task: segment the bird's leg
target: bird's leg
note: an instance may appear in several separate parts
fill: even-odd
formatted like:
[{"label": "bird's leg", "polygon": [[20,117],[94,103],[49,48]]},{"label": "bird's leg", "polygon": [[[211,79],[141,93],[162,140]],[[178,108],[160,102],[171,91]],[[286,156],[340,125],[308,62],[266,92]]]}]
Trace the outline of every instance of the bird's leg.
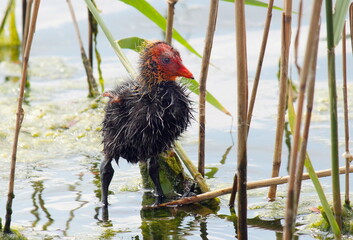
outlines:
[{"label": "bird's leg", "polygon": [[149,174],[155,186],[157,194],[157,200],[155,204],[161,204],[163,199],[165,198],[160,182],[159,174],[159,170],[158,157],[153,157],[148,160],[148,168]]},{"label": "bird's leg", "polygon": [[112,158],[106,154],[104,159],[101,164],[100,168],[101,186],[101,200],[105,207],[109,206],[108,205],[108,192],[109,186],[111,182],[112,178],[114,174],[114,170],[111,164],[112,160]]}]

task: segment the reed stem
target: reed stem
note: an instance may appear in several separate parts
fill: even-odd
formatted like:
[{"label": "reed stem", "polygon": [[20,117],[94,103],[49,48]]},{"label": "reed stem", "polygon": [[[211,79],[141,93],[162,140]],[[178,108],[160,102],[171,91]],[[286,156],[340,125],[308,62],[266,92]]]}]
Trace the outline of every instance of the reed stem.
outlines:
[{"label": "reed stem", "polygon": [[214,35],[216,27],[217,16],[219,0],[210,0],[210,8],[208,24],[202,61],[200,77],[199,94],[199,134],[198,157],[198,170],[204,177],[205,155],[205,129],[206,107],[206,84],[212,48]]},{"label": "reed stem", "polygon": [[[26,12],[27,4],[27,0],[22,0],[22,9],[21,13],[22,21],[22,39],[24,39],[25,26],[26,20]],[[0,31],[1,33],[1,29]]]},{"label": "reed stem", "polygon": [[238,145],[237,150],[237,174],[238,180],[237,189],[233,189],[233,191],[238,191],[238,212],[237,231],[239,240],[244,240],[248,239],[247,222],[247,193],[246,189],[247,187],[247,134],[248,130],[247,123],[248,93],[248,81],[247,62],[246,39],[246,32],[244,0],[235,1],[236,31],[236,36],[237,76],[237,113],[238,117],[237,126],[238,131],[237,134],[237,141]]},{"label": "reed stem", "polygon": [[350,34],[351,44],[352,54],[353,52],[353,2],[352,2],[349,7],[349,18]]},{"label": "reed stem", "polygon": [[[302,179],[301,178],[304,169],[304,165],[307,155],[307,148],[312,112],[314,101],[315,82],[317,61],[318,45],[319,38],[320,32],[320,25],[319,20],[320,14],[318,14],[317,24],[314,28],[309,30],[309,38],[307,44],[307,54],[311,55],[307,58],[311,59],[308,62],[306,56],[304,61],[303,74],[308,74],[302,78],[307,78],[307,83],[308,87],[307,92],[307,104],[306,109],[305,120],[303,130],[303,134],[302,139],[299,139],[300,150],[299,152],[298,161],[294,183],[295,185],[294,209],[293,213],[294,225],[297,214],[297,210],[299,202],[301,186]],[[313,6],[321,8],[322,1],[319,0],[315,2],[317,3],[321,2],[320,6]],[[314,36],[311,36],[311,32],[313,30]],[[305,64],[309,65],[307,68]],[[314,18],[314,15],[311,17]]]},{"label": "reed stem", "polygon": [[38,12],[40,4],[40,0],[35,0],[34,5],[33,13],[31,17],[31,22],[30,26],[27,40],[25,44],[25,49],[23,62],[22,69],[22,73],[18,100],[18,104],[16,118],[16,123],[12,153],[11,162],[11,167],[10,171],[9,184],[8,197],[6,207],[6,213],[4,229],[4,233],[11,233],[10,225],[11,225],[12,206],[13,198],[15,197],[14,192],[14,186],[15,172],[17,156],[17,149],[20,131],[22,123],[24,116],[24,111],[22,107],[27,76],[27,69],[29,57],[37,20]]},{"label": "reed stem", "polygon": [[[343,85],[343,89],[342,87],[343,93],[344,113],[344,117],[345,139],[345,146],[346,164],[346,168],[349,168],[351,159],[351,157],[349,145],[349,125],[348,104],[347,83],[347,71],[346,50],[346,24],[344,24],[342,35],[342,57]],[[349,188],[349,174],[345,174],[345,203],[348,207],[350,205]]]},{"label": "reed stem", "polygon": [[326,20],[327,38],[328,60],[328,79],[329,91],[330,113],[331,137],[331,155],[332,177],[333,204],[333,208],[336,220],[341,230],[342,227],[342,222],[341,220],[342,210],[340,192],[340,186],[338,170],[339,159],[338,154],[338,133],[337,110],[336,81],[335,64],[334,32],[333,25],[333,13],[332,0],[325,0],[326,4]]},{"label": "reed stem", "polygon": [[94,19],[92,13],[87,8],[88,18],[88,57],[90,64],[90,65],[93,70],[93,23]]},{"label": "reed stem", "polygon": [[259,57],[257,65],[255,77],[254,79],[252,91],[247,115],[247,121],[248,133],[249,133],[253,110],[255,103],[257,92],[258,87],[262,69],[263,62],[267,44],[270,27],[272,18],[272,11],[274,0],[270,0],[268,4],[267,13],[262,39],[262,40]]},{"label": "reed stem", "polygon": [[169,0],[167,1],[168,5],[168,12],[167,19],[166,36],[166,42],[170,44],[171,44],[172,40],[173,32],[173,26],[174,16],[175,4],[179,1],[177,0]]},{"label": "reed stem", "polygon": [[88,85],[89,93],[88,97],[93,97],[93,98],[99,95],[98,87],[95,79],[93,73],[91,65],[89,60],[87,57],[86,52],[83,46],[83,42],[80,33],[76,18],[73,7],[71,1],[72,0],[67,0],[67,2],[70,12],[73,22],[77,38],[79,43],[81,54],[82,61],[86,72]]},{"label": "reed stem", "polygon": [[[309,30],[309,32],[302,71],[300,73],[300,81],[296,119],[294,126],[294,131],[291,155],[290,160],[290,178],[288,184],[288,192],[287,196],[285,220],[284,231],[284,239],[288,240],[292,239],[296,219],[296,204],[298,200],[300,188],[301,187],[300,176],[302,175],[306,153],[306,149],[308,134],[308,129],[310,125],[311,111],[313,102],[314,86],[316,61],[317,49],[316,50],[319,32],[318,30],[322,0],[319,0],[314,2]],[[303,114],[304,96],[305,98],[306,85],[309,80],[311,81],[310,90],[308,93],[308,111],[305,125],[306,129],[300,151],[300,158],[298,161],[298,151],[300,147],[301,135],[300,133]],[[297,185],[296,182],[296,173],[298,177]]]},{"label": "reed stem", "polygon": [[[283,135],[285,124],[285,116],[287,100],[288,84],[288,66],[289,52],[291,41],[291,17],[292,1],[288,0],[285,3],[285,11],[282,16],[282,24],[281,55],[280,74],[279,93],[277,115],[277,120],[275,142],[275,147],[273,161],[272,177],[278,177],[281,164],[282,147],[283,141]],[[275,185],[269,192],[268,197],[270,201],[275,200],[276,189]]]}]

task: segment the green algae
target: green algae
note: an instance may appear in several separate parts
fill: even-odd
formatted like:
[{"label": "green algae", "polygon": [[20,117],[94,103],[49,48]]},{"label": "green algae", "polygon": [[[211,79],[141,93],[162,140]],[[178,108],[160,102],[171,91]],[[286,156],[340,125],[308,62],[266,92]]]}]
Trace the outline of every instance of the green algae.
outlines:
[{"label": "green algae", "polygon": [[[348,236],[349,236],[353,235],[353,213],[352,206],[348,206],[344,205],[342,209],[342,234]],[[317,208],[321,211],[321,215],[317,214],[316,218],[313,218],[314,222],[308,225],[308,228],[312,228],[320,231],[321,232],[331,233],[331,228],[328,222],[328,220],[324,211],[322,207],[320,206]]]},{"label": "green algae", "polygon": [[127,229],[121,230],[114,230],[110,228],[106,228],[98,238],[100,240],[106,240],[117,239],[115,238],[117,234],[122,233],[131,232]]},{"label": "green algae", "polygon": [[12,228],[12,233],[10,234],[6,234],[2,232],[0,232],[0,239],[3,240],[29,240],[26,237],[21,234],[18,230],[13,230]]}]

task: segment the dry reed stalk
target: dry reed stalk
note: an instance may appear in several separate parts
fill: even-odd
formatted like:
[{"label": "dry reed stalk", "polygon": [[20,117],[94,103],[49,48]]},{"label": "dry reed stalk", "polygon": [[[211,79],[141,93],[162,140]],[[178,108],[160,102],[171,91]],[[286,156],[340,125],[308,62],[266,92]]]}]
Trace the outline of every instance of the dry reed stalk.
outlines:
[{"label": "dry reed stalk", "polygon": [[[284,231],[284,239],[288,240],[292,239],[295,222],[296,213],[295,212],[296,195],[297,197],[295,186],[296,173],[302,173],[303,169],[306,152],[306,143],[308,135],[306,135],[305,143],[302,145],[301,156],[302,158],[300,163],[298,160],[298,152],[300,145],[301,138],[300,134],[301,124],[303,113],[304,95],[305,97],[306,85],[310,76],[310,80],[314,81],[313,72],[309,71],[314,67],[315,54],[317,54],[315,45],[318,40],[318,33],[317,29],[319,25],[322,0],[318,0],[314,2],[309,31],[303,66],[303,68],[300,74],[300,81],[298,99],[297,111],[292,145],[292,149],[290,159],[290,168],[289,166],[290,178],[288,184],[288,192],[287,196],[285,220]],[[313,85],[311,91],[309,94],[308,99],[313,97]],[[308,128],[310,125],[310,113],[306,123]],[[312,103],[312,98],[308,104]],[[305,134],[309,134],[307,130]],[[298,164],[300,164],[300,170]]]},{"label": "dry reed stalk", "polygon": [[[22,9],[21,13],[22,21],[22,36],[24,33],[26,18],[26,12],[27,4],[27,0],[22,0]],[[23,37],[22,39],[24,39]]]},{"label": "dry reed stalk", "polygon": [[295,65],[297,69],[299,75],[300,75],[301,69],[298,62],[298,56],[299,44],[301,28],[302,16],[303,5],[303,1],[301,0],[300,0],[299,5],[298,22],[297,30],[294,42],[294,57]]},{"label": "dry reed stalk", "polygon": [[261,74],[262,66],[265,53],[266,49],[269,32],[272,16],[272,12],[273,4],[274,0],[270,0],[268,4],[267,15],[264,28],[262,40],[259,57],[255,76],[250,100],[249,105],[247,116],[247,122],[248,132],[249,132],[252,116],[254,106],[256,98],[257,92],[258,87]]},{"label": "dry reed stalk", "polygon": [[[346,164],[346,168],[349,168],[351,159],[351,157],[349,145],[349,123],[348,108],[348,104],[347,83],[347,71],[346,50],[346,24],[344,24],[342,35],[342,60],[343,82],[343,91],[344,113],[344,117],[345,139],[345,152]],[[350,205],[349,190],[349,174],[346,174],[345,179],[345,203],[348,207]]]},{"label": "dry reed stalk", "polygon": [[94,18],[92,14],[89,9],[87,9],[88,19],[88,57],[90,64],[90,65],[93,70],[93,24]]},{"label": "dry reed stalk", "polygon": [[[291,24],[292,0],[285,0],[285,10],[282,16],[282,26],[281,49],[281,54],[280,75],[279,94],[277,116],[276,134],[275,141],[275,147],[273,160],[272,177],[278,177],[281,164],[282,145],[283,141],[283,135],[285,123],[285,116],[287,99],[288,83],[288,66],[289,52],[291,40]],[[268,197],[270,201],[275,200],[276,192],[276,186],[273,186],[268,193]]]},{"label": "dry reed stalk", "polygon": [[[317,59],[318,47],[320,31],[320,23],[318,23],[317,29],[317,33],[313,40],[310,44],[308,40],[307,49],[310,45],[311,53],[311,58],[310,62],[305,61],[305,64],[309,64],[309,70],[307,78],[308,85],[307,94],[307,108],[306,112],[304,125],[303,130],[303,135],[302,140],[300,146],[300,151],[299,153],[297,169],[295,177],[295,185],[294,210],[294,214],[293,218],[296,219],[298,205],[300,196],[301,184],[302,180],[300,176],[303,174],[304,164],[307,157],[307,146],[309,133],[309,129],[311,121],[312,110],[314,101],[315,81],[316,73]],[[306,70],[305,65],[303,70]]]},{"label": "dry reed stalk", "polygon": [[233,180],[233,184],[232,189],[234,190],[232,190],[229,202],[229,207],[234,210],[234,205],[237,191],[237,187],[238,179],[237,175],[235,175]]},{"label": "dry reed stalk", "polygon": [[91,67],[89,59],[88,59],[84,48],[79,29],[75,15],[71,0],[67,0],[68,5],[73,22],[75,30],[79,44],[80,48],[82,61],[86,72],[88,84],[89,92],[89,97],[95,97],[99,95],[98,87],[95,79],[93,74],[92,67]]},{"label": "dry reed stalk", "polygon": [[173,30],[173,24],[174,16],[175,4],[179,1],[177,0],[169,0],[167,1],[168,5],[168,11],[167,20],[166,37],[166,42],[170,44],[171,44],[172,40]]},{"label": "dry reed stalk", "polygon": [[351,44],[352,54],[353,52],[353,2],[352,2],[349,7],[349,22],[350,30]]},{"label": "dry reed stalk", "polygon": [[205,105],[206,99],[206,84],[212,48],[214,35],[216,27],[218,7],[219,0],[210,0],[210,7],[208,23],[207,31],[205,40],[205,44],[202,61],[201,70],[199,81],[199,134],[198,157],[198,170],[204,177],[205,155],[205,131],[206,103]]},{"label": "dry reed stalk", "polygon": [[246,33],[244,0],[235,1],[236,32],[236,36],[237,76],[237,113],[238,117],[237,126],[237,144],[238,142],[237,151],[237,175],[238,179],[237,184],[237,189],[233,189],[233,195],[237,190],[238,194],[238,214],[237,229],[238,239],[241,240],[248,239],[247,224],[247,167],[247,118],[248,96],[248,82],[246,40]]},{"label": "dry reed stalk", "polygon": [[[25,11],[24,16],[23,30],[22,37],[23,37],[22,42],[25,43],[26,43],[28,35],[29,27],[30,20],[31,16],[33,1],[34,0],[27,0],[26,3]],[[25,44],[22,44],[22,57],[24,56],[25,48]]]},{"label": "dry reed stalk", "polygon": [[12,204],[14,196],[14,186],[15,172],[17,156],[17,149],[19,137],[20,130],[24,116],[24,111],[22,107],[24,96],[24,91],[26,83],[27,75],[27,69],[30,52],[34,34],[35,30],[38,12],[40,4],[40,0],[35,0],[34,5],[33,13],[31,17],[31,22],[30,26],[27,41],[23,44],[25,44],[25,49],[22,67],[22,73],[18,100],[18,104],[16,118],[16,127],[15,129],[13,146],[11,160],[11,166],[9,180],[9,186],[8,197],[6,207],[6,213],[4,231],[6,233],[11,233],[10,224],[11,226]]},{"label": "dry reed stalk", "polygon": [[[154,207],[148,206],[143,208],[156,208],[169,206],[171,207],[173,206],[189,204],[206,200],[215,198],[224,195],[229,194],[233,191],[233,187],[229,187],[205,193],[190,197],[184,198],[169,202],[158,205]],[[278,185],[285,184],[289,181],[289,176],[278,177],[250,182],[247,183],[247,190],[256,189],[258,188],[269,187],[273,185]],[[325,170],[322,170],[315,172],[319,178],[331,176],[331,172],[330,168]],[[302,180],[308,180],[311,178],[307,172],[302,175]],[[339,170],[340,174],[346,173],[346,167],[340,167]],[[349,171],[351,174],[353,171],[353,166],[350,166]]]}]

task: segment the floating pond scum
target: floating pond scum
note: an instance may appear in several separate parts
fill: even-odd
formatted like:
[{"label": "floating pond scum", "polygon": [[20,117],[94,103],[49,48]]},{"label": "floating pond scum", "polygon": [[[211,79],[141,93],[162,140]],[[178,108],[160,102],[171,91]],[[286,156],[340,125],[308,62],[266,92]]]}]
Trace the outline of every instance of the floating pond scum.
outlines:
[{"label": "floating pond scum", "polygon": [[[249,239],[353,239],[352,214],[350,203],[353,188],[343,173],[352,171],[348,128],[352,122],[350,111],[353,105],[351,76],[352,54],[350,33],[352,24],[342,33],[345,20],[352,20],[347,15],[350,1],[338,1],[334,7],[331,1],[322,1],[323,7],[317,7],[318,1],[304,1],[301,8],[299,1],[286,1],[286,6],[276,2],[213,0],[213,4],[218,3],[216,30],[213,37],[206,38],[211,2],[202,0],[157,1],[103,0],[92,4],[90,0],[70,2],[78,25],[76,31],[66,1],[47,0],[41,2],[28,65],[28,72],[23,101],[24,116],[19,134],[10,230],[15,234],[0,234],[1,239]],[[160,156],[162,187],[169,200],[158,206],[152,206],[155,200],[153,187],[144,166],[133,166],[120,159],[110,187],[108,209],[101,206],[99,166],[103,157],[102,150],[101,124],[107,99],[101,97],[102,91],[113,89],[117,83],[135,73],[139,52],[147,41],[169,38],[172,32],[172,45],[180,51],[184,64],[195,76],[196,80],[180,79],[181,84],[188,85],[194,108],[194,119],[190,128],[178,141],[173,150]],[[22,24],[22,13],[33,11],[35,1],[0,1],[0,166],[0,232],[5,230],[9,177],[24,50],[22,32],[29,32],[30,24]],[[297,209],[292,222],[287,219],[289,168],[296,146],[306,160],[304,174]],[[236,32],[235,3],[240,10],[244,8],[243,26],[240,51],[245,54],[241,62],[236,51]],[[243,196],[231,186],[240,186],[234,175],[238,170],[237,159],[246,156],[247,160]],[[96,97],[88,97],[87,73],[97,78]],[[199,93],[205,94],[205,123],[198,120]],[[248,199],[242,202],[245,212],[239,213],[237,200],[233,208],[229,208],[231,191],[237,199]],[[82,50],[89,56],[91,72],[85,70],[82,63]],[[306,83],[306,91],[300,82],[305,71],[317,74],[309,74],[313,81]],[[277,176],[272,175],[274,154],[281,162]],[[207,76],[207,93],[200,89],[198,76]],[[243,135],[243,154],[240,154],[239,124],[245,124]],[[204,177],[198,159],[203,146],[205,150]],[[196,195],[178,200],[187,188],[194,188]],[[241,82],[244,103],[238,103],[237,80]],[[208,73],[201,73],[201,65],[210,54]],[[314,15],[321,19],[321,27],[310,28]],[[318,39],[316,55],[307,59],[306,46],[315,51],[316,43]],[[303,126],[295,131],[295,119],[300,113]],[[199,125],[205,130],[204,147],[199,138]],[[92,12],[91,22],[92,33],[88,28],[88,6]],[[285,11],[285,21],[291,14],[291,20],[282,25],[282,16]],[[288,55],[288,59],[280,62],[281,52]],[[280,119],[278,107],[282,102],[283,114]],[[240,107],[245,111],[243,118],[239,119]],[[290,27],[292,35],[281,35]],[[288,129],[285,136],[278,123]],[[334,52],[328,60],[327,48]],[[334,178],[330,177],[332,170],[331,157],[333,161]],[[78,43],[78,32],[82,39],[82,47]],[[302,178],[297,169],[296,182]],[[206,45],[211,46],[208,53],[203,49]],[[345,200],[339,203],[337,199],[344,196]],[[90,41],[85,36],[96,35]],[[342,46],[341,35],[347,44]],[[289,89],[296,89],[295,97]],[[285,102],[279,100],[280,91]],[[329,91],[327,86],[328,78],[331,84]],[[307,149],[299,150],[306,143]],[[332,155],[331,146],[336,147]],[[244,68],[241,74],[239,64]],[[309,93],[310,88],[316,92]]]}]

